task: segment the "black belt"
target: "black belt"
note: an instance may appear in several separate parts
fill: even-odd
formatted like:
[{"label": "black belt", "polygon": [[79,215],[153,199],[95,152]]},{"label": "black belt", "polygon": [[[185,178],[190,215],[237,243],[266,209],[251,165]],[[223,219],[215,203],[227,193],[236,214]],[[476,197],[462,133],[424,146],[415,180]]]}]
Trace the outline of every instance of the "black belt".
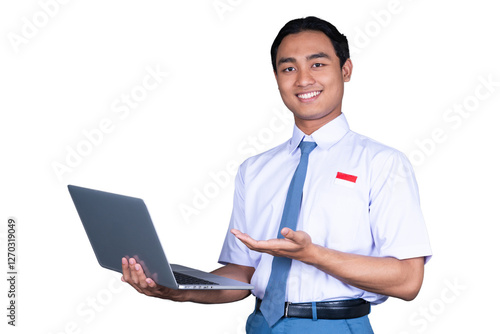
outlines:
[{"label": "black belt", "polygon": [[[334,301],[324,302],[316,302],[316,307],[317,319],[347,319],[358,318],[370,314],[370,303],[363,299],[353,299],[351,300]],[[284,317],[287,318],[293,317],[302,318],[313,318],[313,310],[312,303],[292,303],[286,302],[284,306]],[[257,298],[256,305],[256,311],[259,311],[262,300]]]}]

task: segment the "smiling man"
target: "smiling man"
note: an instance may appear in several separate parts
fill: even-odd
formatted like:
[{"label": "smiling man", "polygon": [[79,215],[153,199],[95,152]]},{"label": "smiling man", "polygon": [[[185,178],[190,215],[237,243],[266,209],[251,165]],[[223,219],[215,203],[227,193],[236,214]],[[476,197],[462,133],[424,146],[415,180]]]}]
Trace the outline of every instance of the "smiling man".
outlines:
[{"label": "smiling man", "polygon": [[[219,260],[224,266],[213,273],[251,283],[256,287],[251,293],[256,297],[256,308],[247,321],[247,333],[373,333],[368,317],[370,305],[383,303],[390,296],[406,300],[414,300],[423,282],[424,264],[431,256],[429,241],[419,205],[418,189],[408,159],[398,151],[351,131],[342,110],[344,83],[350,80],[353,68],[346,38],[329,22],[313,17],[289,21],[280,31],[271,48],[272,63],[281,97],[294,116],[295,124],[291,140],[249,159],[241,165],[236,178],[232,218]],[[244,298],[249,294],[244,291],[174,291],[158,286],[150,279],[145,277],[141,267],[132,260],[123,262],[124,279],[141,292],[153,296],[175,300],[208,303],[230,302]]]},{"label": "smiling man", "polygon": [[295,34],[287,35],[279,45],[275,75],[284,104],[294,113],[296,125],[306,134],[310,134],[341,114],[341,107],[344,87],[343,83],[349,81],[352,70],[352,64],[350,59],[343,60],[342,66],[330,40],[325,34],[319,31],[305,31]]}]

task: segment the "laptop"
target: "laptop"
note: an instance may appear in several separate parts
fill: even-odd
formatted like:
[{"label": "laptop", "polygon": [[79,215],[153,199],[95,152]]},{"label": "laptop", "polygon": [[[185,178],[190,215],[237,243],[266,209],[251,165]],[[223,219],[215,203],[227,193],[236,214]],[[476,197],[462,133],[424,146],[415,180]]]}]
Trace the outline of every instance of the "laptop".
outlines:
[{"label": "laptop", "polygon": [[68,185],[69,191],[99,264],[103,267],[122,273],[121,261],[122,257],[133,258],[142,265],[147,277],[152,278],[156,283],[172,289],[220,289],[241,290],[254,289],[252,285],[180,265],[170,264],[167,259],[145,204],[142,199],[95,190],[72,185]]}]

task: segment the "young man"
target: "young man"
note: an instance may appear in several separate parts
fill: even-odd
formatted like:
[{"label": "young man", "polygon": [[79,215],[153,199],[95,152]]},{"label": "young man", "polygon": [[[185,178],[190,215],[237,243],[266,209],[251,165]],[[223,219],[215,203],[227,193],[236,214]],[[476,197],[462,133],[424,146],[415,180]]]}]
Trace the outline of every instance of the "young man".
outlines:
[{"label": "young man", "polygon": [[[294,115],[295,123],[292,138],[285,143],[247,160],[241,165],[236,178],[233,212],[228,231],[219,260],[224,266],[213,273],[254,284],[252,293],[257,297],[256,308],[247,321],[247,333],[373,333],[367,316],[371,304],[383,303],[390,295],[407,301],[416,298],[422,283],[425,263],[431,255],[427,233],[419,205],[418,191],[411,167],[405,156],[397,151],[351,131],[342,110],[343,84],[351,79],[352,67],[346,38],[329,23],[314,17],[289,21],[280,31],[273,44],[271,51],[274,72],[283,101]],[[157,285],[143,274],[142,268],[132,260],[123,262],[123,279],[143,294],[174,300],[207,303],[219,303],[235,301],[247,297],[247,291],[175,291]]]}]

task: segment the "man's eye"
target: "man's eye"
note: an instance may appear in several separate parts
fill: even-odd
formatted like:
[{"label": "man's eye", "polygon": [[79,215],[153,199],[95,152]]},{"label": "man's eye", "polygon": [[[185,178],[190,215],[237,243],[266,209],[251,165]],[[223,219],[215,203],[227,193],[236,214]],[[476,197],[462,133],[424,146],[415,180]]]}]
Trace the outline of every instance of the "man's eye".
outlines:
[{"label": "man's eye", "polygon": [[316,63],[312,65],[314,66],[312,67],[320,67],[324,65],[321,63]]},{"label": "man's eye", "polygon": [[290,72],[296,70],[292,67],[288,67],[283,70],[285,72]]}]

